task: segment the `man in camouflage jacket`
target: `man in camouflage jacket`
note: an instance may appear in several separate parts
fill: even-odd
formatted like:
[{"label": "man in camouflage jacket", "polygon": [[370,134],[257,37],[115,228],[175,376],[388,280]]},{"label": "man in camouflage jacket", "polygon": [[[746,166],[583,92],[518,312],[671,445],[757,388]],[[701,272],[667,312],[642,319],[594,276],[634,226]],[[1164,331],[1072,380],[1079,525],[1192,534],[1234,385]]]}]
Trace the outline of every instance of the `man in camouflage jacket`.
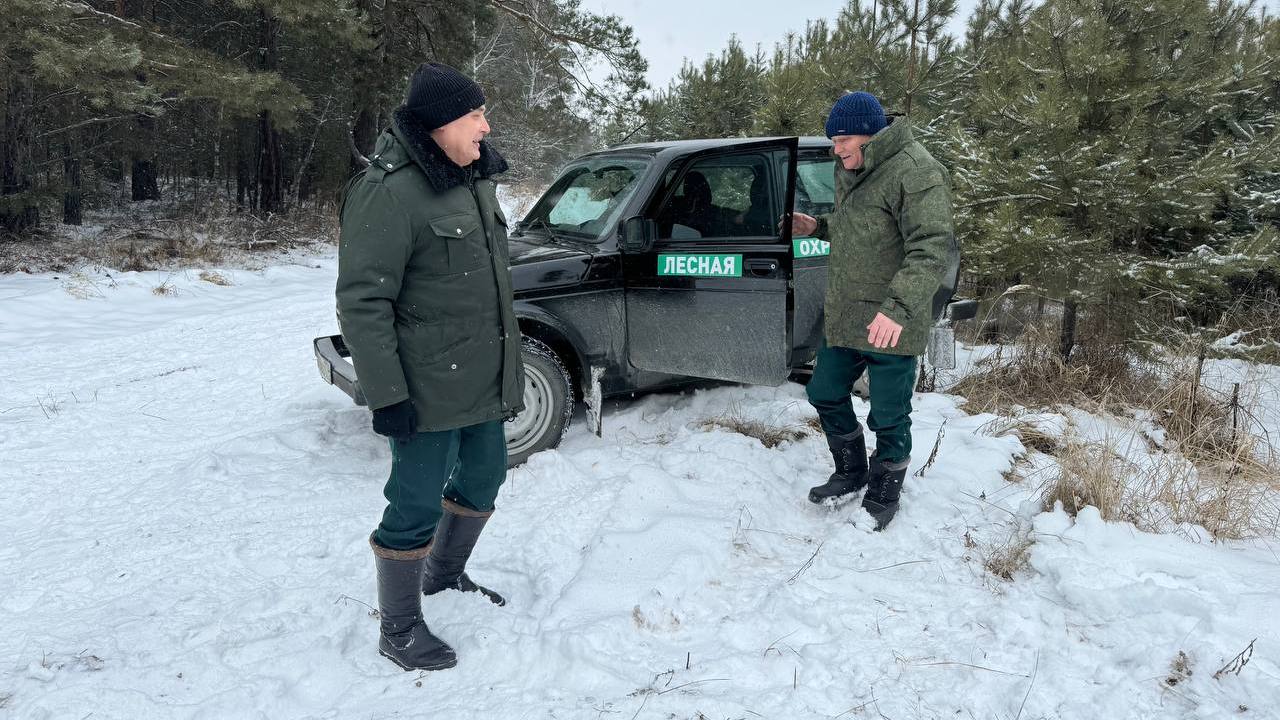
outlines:
[{"label": "man in camouflage jacket", "polygon": [[[914,138],[906,118],[887,118],[878,100],[866,92],[843,95],[833,108],[825,125],[836,155],[836,206],[832,213],[816,218],[796,212],[793,219],[793,234],[816,236],[831,242],[828,288],[825,300],[825,342],[819,353],[807,396],[818,411],[836,466],[828,482],[810,490],[809,499],[816,504],[868,488],[862,503],[881,530],[895,515],[911,452],[910,416],[917,358],[925,352],[935,312],[934,297],[956,255],[948,172]],[[850,402],[852,386],[865,370],[868,374],[872,406],[866,423],[876,435],[876,450],[868,465],[863,433]]]}]

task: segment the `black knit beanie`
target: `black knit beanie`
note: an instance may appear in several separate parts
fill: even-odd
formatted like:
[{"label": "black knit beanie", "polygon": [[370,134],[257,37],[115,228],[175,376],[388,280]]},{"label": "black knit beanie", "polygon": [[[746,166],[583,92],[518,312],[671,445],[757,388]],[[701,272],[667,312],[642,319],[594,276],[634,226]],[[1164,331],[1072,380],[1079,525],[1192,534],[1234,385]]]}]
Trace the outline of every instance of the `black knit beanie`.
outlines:
[{"label": "black knit beanie", "polygon": [[486,101],[483,91],[478,84],[452,67],[437,63],[423,63],[416,70],[411,78],[404,106],[431,130],[441,127],[484,105]]}]

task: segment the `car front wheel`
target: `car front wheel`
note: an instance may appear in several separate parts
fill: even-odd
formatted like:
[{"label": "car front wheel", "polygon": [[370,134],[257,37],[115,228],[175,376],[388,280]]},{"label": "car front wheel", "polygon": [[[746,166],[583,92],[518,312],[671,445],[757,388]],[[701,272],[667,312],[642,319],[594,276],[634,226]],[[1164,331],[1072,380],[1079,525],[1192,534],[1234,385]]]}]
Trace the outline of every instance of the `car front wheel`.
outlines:
[{"label": "car front wheel", "polygon": [[505,426],[509,468],[525,462],[534,453],[558,446],[569,425],[574,403],[570,376],[564,364],[550,347],[536,339],[525,337],[522,341],[522,358],[525,375],[523,402],[525,409],[511,422]]}]

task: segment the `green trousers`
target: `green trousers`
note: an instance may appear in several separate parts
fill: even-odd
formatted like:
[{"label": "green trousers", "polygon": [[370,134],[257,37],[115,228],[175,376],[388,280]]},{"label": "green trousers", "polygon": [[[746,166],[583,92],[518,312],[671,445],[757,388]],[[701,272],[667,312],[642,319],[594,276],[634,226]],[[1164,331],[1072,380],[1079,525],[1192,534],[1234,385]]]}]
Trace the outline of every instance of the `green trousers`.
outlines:
[{"label": "green trousers", "polygon": [[852,406],[851,395],[853,385],[864,372],[869,374],[870,408],[866,424],[876,435],[876,456],[889,463],[907,459],[911,451],[911,403],[916,377],[917,357],[868,352],[848,348],[827,346],[825,342],[817,354],[814,373],[807,387],[808,399],[818,412],[823,431],[829,435],[845,435],[860,427]]},{"label": "green trousers", "polygon": [[406,441],[391,440],[392,468],[383,493],[388,502],[374,539],[382,546],[397,550],[411,550],[425,546],[431,539],[443,512],[441,502],[445,498],[476,511],[491,512],[499,489],[506,476],[507,452],[502,420],[497,420],[453,430],[415,433]]}]

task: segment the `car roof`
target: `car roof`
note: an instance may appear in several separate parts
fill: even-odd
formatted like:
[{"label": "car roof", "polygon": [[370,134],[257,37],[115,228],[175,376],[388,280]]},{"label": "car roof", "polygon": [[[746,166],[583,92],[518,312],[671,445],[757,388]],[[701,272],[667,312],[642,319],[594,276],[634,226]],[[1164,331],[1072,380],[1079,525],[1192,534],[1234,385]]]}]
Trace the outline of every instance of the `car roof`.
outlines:
[{"label": "car roof", "polygon": [[[711,149],[726,148],[769,140],[784,139],[789,136],[774,137],[724,138],[712,138],[665,141],[619,145],[587,154],[591,156],[618,153],[647,154],[667,154],[682,155]],[[831,147],[832,143],[828,138],[820,136],[801,136],[799,140],[799,147],[803,149],[824,148]]]}]

